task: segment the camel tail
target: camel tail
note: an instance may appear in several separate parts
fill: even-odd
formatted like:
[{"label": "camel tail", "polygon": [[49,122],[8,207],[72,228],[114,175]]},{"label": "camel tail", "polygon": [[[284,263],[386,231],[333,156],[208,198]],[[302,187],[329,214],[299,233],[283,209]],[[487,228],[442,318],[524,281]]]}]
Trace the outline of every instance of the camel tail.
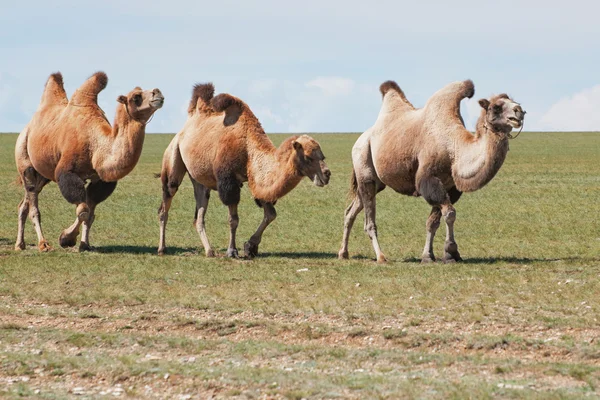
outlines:
[{"label": "camel tail", "polygon": [[61,72],[57,72],[50,75],[46,83],[42,97],[40,106],[59,105],[66,105],[68,102],[67,96],[64,87],[63,78]]},{"label": "camel tail", "polygon": [[194,85],[192,92],[192,97],[188,109],[188,114],[191,115],[197,110],[203,110],[210,109],[210,103],[213,98],[215,89],[213,83],[205,83],[203,84],[198,84]]},{"label": "camel tail", "polygon": [[387,93],[391,91],[398,94],[403,102],[410,106],[410,107],[414,109],[414,107],[410,101],[406,97],[402,90],[395,81],[389,80],[380,85],[380,91],[384,100]]},{"label": "camel tail", "polygon": [[237,106],[242,109],[246,107],[243,101],[233,96],[228,94],[223,93],[218,95],[211,100],[211,104],[214,110],[218,112],[222,112],[226,110],[232,106]]},{"label": "camel tail", "polygon": [[349,199],[354,199],[356,196],[358,192],[358,184],[356,174],[354,169],[353,167],[350,183],[350,189],[348,195]]},{"label": "camel tail", "polygon": [[95,73],[90,77],[76,90],[71,99],[71,103],[75,105],[86,105],[97,104],[97,97],[100,92],[106,88],[108,81],[107,75],[103,72],[100,71]]}]

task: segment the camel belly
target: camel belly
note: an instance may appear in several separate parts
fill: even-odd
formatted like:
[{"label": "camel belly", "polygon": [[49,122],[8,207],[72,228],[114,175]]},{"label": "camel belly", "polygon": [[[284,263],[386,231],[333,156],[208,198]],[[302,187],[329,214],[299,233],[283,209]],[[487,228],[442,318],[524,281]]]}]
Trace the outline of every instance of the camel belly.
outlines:
[{"label": "camel belly", "polygon": [[414,195],[416,191],[415,177],[418,165],[411,157],[399,157],[397,158],[391,158],[382,163],[380,159],[375,164],[375,168],[378,176],[382,183],[399,193],[407,195]]}]

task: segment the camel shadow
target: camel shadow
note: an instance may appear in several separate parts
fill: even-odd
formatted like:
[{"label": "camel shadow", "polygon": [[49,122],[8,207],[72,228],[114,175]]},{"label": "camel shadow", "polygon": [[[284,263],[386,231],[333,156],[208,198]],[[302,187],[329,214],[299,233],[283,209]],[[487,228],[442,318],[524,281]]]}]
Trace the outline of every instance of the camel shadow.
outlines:
[{"label": "camel shadow", "polygon": [[[116,254],[120,253],[137,254],[146,254],[157,255],[157,246],[146,246],[124,245],[110,245],[108,246],[93,246],[93,252],[104,254]],[[167,250],[166,255],[188,255],[191,253],[198,254],[198,249],[194,247],[169,247]]]},{"label": "camel shadow", "polygon": [[337,258],[337,253],[321,252],[266,252],[264,253],[259,253],[258,258],[276,257],[294,259],[306,258],[317,259],[333,259]]},{"label": "camel shadow", "polygon": [[[517,257],[476,257],[472,258],[465,258],[457,264],[490,264],[507,263],[524,265],[536,262],[547,262],[570,261],[597,261],[600,259],[594,258],[570,257],[538,258]],[[421,263],[421,259],[414,257],[404,259],[401,261],[408,263]],[[439,258],[435,263],[443,263]]]}]

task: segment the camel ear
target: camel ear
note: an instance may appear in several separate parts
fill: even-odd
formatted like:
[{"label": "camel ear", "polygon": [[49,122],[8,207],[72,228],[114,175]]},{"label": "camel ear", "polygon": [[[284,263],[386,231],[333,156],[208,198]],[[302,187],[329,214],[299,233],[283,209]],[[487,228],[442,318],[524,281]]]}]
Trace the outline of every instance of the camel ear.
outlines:
[{"label": "camel ear", "polygon": [[124,104],[128,103],[127,102],[127,97],[123,95],[120,95],[117,99],[118,102]]},{"label": "camel ear", "polygon": [[302,150],[302,144],[297,141],[294,141],[293,144],[294,149],[298,150]]},{"label": "camel ear", "polygon": [[479,100],[479,104],[483,109],[487,110],[490,104],[489,100],[485,99],[481,99]]}]

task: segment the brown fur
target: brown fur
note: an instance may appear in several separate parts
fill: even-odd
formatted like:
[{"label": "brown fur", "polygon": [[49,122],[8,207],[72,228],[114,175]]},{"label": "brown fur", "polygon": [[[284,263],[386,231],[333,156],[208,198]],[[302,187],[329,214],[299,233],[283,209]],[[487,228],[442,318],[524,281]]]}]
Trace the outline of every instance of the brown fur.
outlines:
[{"label": "brown fur", "polygon": [[214,94],[214,85],[211,83],[207,83],[203,84],[197,84],[193,87],[192,96],[188,109],[188,114],[192,114],[198,109],[206,111],[210,111],[211,106],[210,103],[213,98]]},{"label": "brown fur", "polygon": [[[339,254],[341,258],[347,257],[349,232],[357,215],[365,207],[365,228],[371,239],[379,261],[386,261],[379,247],[375,217],[375,195],[387,186],[402,194],[422,196],[433,208],[440,209],[446,220],[448,228],[452,232],[456,213],[452,205],[459,198],[461,193],[480,189],[494,177],[505,159],[508,149],[508,135],[518,121],[522,121],[524,114],[521,107],[504,94],[481,100],[482,112],[474,135],[466,130],[460,112],[460,100],[474,95],[474,86],[471,80],[450,84],[436,92],[422,109],[414,109],[403,95],[397,84],[391,81],[384,82],[380,88],[383,98],[382,109],[374,126],[364,133],[357,141],[352,152],[354,168],[350,191],[354,194],[353,202],[346,211],[344,236]],[[446,244],[445,260],[459,260],[460,256],[452,234]],[[432,260],[433,255],[430,248],[422,258]],[[434,235],[436,230],[432,228],[427,235]],[[435,228],[435,223],[427,225]]]},{"label": "brown fur", "polygon": [[[235,243],[235,229],[237,225],[237,206],[239,202],[241,185],[247,181],[252,195],[265,210],[265,221],[249,242],[248,255],[255,255],[264,228],[274,219],[274,203],[294,188],[305,175],[321,184],[327,184],[330,172],[323,161],[324,157],[317,141],[305,135],[289,137],[277,149],[265,133],[258,119],[241,99],[227,94],[220,94],[211,99],[212,113],[191,114],[182,131],[177,134],[165,152],[161,177],[163,185],[163,202],[159,210],[161,225],[161,237],[159,245],[159,254],[165,251],[165,228],[172,197],[181,183],[184,174],[188,172],[194,184],[197,203],[197,213],[204,213],[207,205],[206,196],[213,190],[217,190],[221,201],[229,207],[232,233],[228,254],[237,254]],[[197,227],[207,254],[213,254],[204,230],[204,216],[198,214]],[[195,90],[191,102],[197,94]]]},{"label": "brown fur", "polygon": [[[115,182],[129,173],[135,166],[140,156],[145,132],[145,122],[162,104],[162,95],[158,89],[144,92],[138,87],[126,96],[119,96],[125,104],[118,104],[113,130],[97,103],[97,95],[106,87],[108,80],[105,73],[97,72],[87,79],[68,102],[64,89],[62,75],[58,73],[52,74],[47,81],[38,110],[19,136],[15,150],[15,157],[19,174],[24,185],[36,188],[32,194],[26,194],[25,203],[37,202],[37,196],[42,187],[35,182],[58,181],[61,192],[66,199],[77,205],[81,212],[81,222],[92,220],[94,204],[86,206],[85,180]],[[20,223],[17,247],[24,247],[22,227]],[[93,189],[88,194],[93,199],[106,198]],[[39,222],[34,221],[40,243],[43,239]],[[107,192],[106,188],[115,186],[98,184],[94,187]],[[141,96],[141,104],[136,107],[135,96]],[[79,228],[78,224],[71,233],[76,238]],[[20,213],[26,211],[24,206]],[[29,178],[24,175],[27,171]]]}]

